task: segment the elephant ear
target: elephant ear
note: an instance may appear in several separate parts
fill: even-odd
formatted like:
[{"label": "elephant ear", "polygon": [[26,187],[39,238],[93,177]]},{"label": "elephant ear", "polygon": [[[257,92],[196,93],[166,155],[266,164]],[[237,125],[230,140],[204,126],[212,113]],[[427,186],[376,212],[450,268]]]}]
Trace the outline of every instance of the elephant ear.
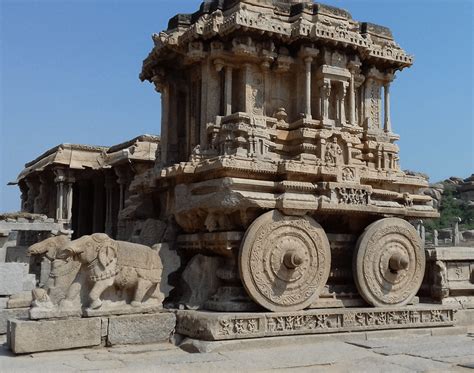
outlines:
[{"label": "elephant ear", "polygon": [[116,255],[116,251],[115,247],[112,246],[107,244],[104,244],[103,246],[99,248],[98,253],[98,258],[99,262],[104,268],[106,267],[115,259]]}]

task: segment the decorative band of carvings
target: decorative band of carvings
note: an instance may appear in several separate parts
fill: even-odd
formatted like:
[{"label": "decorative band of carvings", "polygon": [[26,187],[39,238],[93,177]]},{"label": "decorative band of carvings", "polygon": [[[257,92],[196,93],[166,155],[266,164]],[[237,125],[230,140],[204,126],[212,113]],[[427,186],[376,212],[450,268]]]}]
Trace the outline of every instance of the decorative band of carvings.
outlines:
[{"label": "decorative band of carvings", "polygon": [[434,306],[432,307],[412,307],[384,309],[372,309],[312,310],[290,313],[264,313],[246,314],[240,313],[228,314],[193,311],[177,311],[177,332],[191,337],[206,340],[223,340],[306,334],[320,334],[329,333],[410,328],[420,328],[446,326],[454,325],[455,308]]}]

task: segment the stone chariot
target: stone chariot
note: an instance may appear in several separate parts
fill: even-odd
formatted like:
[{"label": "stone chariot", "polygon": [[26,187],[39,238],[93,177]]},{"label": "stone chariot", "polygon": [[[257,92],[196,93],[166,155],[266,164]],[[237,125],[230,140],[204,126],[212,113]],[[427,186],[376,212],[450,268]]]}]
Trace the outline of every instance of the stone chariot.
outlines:
[{"label": "stone chariot", "polygon": [[196,13],[176,16],[171,19],[167,30],[153,36],[155,47],[144,62],[141,79],[151,81],[162,96],[162,126],[160,150],[155,169],[134,181],[131,189],[155,206],[161,220],[177,224],[175,244],[179,252],[190,257],[196,253],[219,257],[221,261],[217,273],[221,286],[202,308],[218,311],[249,311],[259,307],[277,312],[365,305],[380,307],[400,307],[414,302],[424,276],[425,264],[424,246],[408,220],[438,217],[430,198],[419,192],[428,183],[421,177],[401,171],[399,164],[398,136],[392,132],[389,89],[396,72],[410,66],[414,60],[396,44],[389,29],[374,24],[357,22],[344,10],[308,1],[270,0],[206,1]]}]

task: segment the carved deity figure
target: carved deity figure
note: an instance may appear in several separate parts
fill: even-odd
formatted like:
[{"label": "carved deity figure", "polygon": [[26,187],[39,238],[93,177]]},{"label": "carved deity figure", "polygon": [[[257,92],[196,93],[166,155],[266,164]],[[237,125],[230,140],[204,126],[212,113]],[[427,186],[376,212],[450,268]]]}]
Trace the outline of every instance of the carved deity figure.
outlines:
[{"label": "carved deity figure", "polygon": [[342,150],[340,146],[337,142],[337,138],[335,137],[334,137],[332,142],[327,145],[325,156],[325,162],[328,164],[334,165],[338,163],[338,160],[342,154]]}]

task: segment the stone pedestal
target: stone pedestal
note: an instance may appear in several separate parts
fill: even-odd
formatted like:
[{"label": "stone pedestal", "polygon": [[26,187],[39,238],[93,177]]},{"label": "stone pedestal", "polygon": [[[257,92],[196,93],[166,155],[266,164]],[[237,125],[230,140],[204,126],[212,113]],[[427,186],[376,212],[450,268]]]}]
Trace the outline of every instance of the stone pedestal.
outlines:
[{"label": "stone pedestal", "polygon": [[29,313],[29,308],[3,308],[5,309],[0,309],[0,335],[6,334],[7,332],[8,324],[8,320],[17,319],[28,319]]},{"label": "stone pedestal", "polygon": [[424,296],[429,296],[433,299],[444,305],[451,305],[463,308],[474,308],[474,247],[439,247],[427,249],[427,272],[425,276],[424,287]]},{"label": "stone pedestal", "polygon": [[101,318],[92,318],[90,319],[72,319],[60,320],[38,321],[27,321],[13,320],[9,322],[8,333],[8,345],[15,354],[21,354],[44,351],[48,351],[63,350],[75,348],[97,346],[101,344]]},{"label": "stone pedestal", "polygon": [[8,322],[7,344],[15,354],[22,354],[45,351],[65,350],[74,348],[98,346],[104,343],[108,346],[130,344],[147,344],[164,342],[168,341],[175,328],[176,322],[176,314],[169,312],[162,312],[153,314],[141,314],[104,317],[56,319],[34,321],[13,319]]},{"label": "stone pedestal", "polygon": [[333,333],[344,332],[418,328],[452,326],[455,322],[455,309],[451,307],[431,305],[388,308],[363,308],[341,309],[309,310],[293,312],[261,313],[218,313],[199,311],[178,311],[176,332],[190,337],[208,341],[255,338],[274,336]]},{"label": "stone pedestal", "polygon": [[140,344],[146,344],[164,342],[168,341],[176,325],[176,316],[172,313],[159,313],[155,314],[149,314],[131,315],[112,317],[108,318],[107,341],[107,345]]}]

